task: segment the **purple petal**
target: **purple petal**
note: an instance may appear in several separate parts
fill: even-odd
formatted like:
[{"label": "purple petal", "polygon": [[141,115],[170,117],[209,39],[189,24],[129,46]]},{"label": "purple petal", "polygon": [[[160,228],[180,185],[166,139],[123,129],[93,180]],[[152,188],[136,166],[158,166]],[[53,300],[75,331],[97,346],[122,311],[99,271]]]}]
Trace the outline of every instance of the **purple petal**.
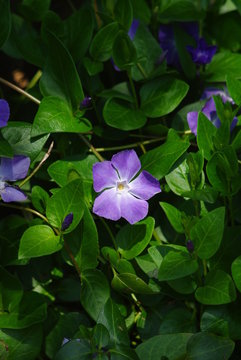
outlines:
[{"label": "purple petal", "polygon": [[67,230],[72,223],[73,221],[73,214],[72,212],[68,214],[64,219],[62,223],[61,230],[63,231]]},{"label": "purple petal", "polygon": [[155,178],[148,172],[146,171],[142,171],[138,177],[128,184],[130,189],[129,192],[139,198],[144,200],[148,200],[149,199],[156,194],[160,192],[161,192],[160,185],[159,181]]},{"label": "purple petal", "polygon": [[15,155],[12,159],[3,157],[1,159],[0,172],[0,176],[1,180],[15,181],[21,179],[25,178],[28,172],[28,171],[30,164],[30,158],[25,156],[19,155]]},{"label": "purple petal", "polygon": [[128,32],[128,34],[131,40],[133,40],[135,36],[137,30],[139,26],[139,20],[135,19],[132,22],[131,26]]},{"label": "purple petal", "polygon": [[194,249],[194,245],[192,241],[190,240],[188,240],[186,244],[186,246],[187,250],[191,253],[193,253]]},{"label": "purple petal", "polygon": [[203,93],[201,97],[201,100],[206,99],[208,99],[215,95],[217,96],[219,95],[224,103],[228,102],[227,101],[232,103],[233,105],[234,103],[234,102],[232,98],[231,98],[226,89],[225,91],[221,89],[213,88],[209,87],[211,88],[206,88]]},{"label": "purple petal", "polygon": [[168,65],[172,65],[178,67],[180,63],[179,62],[179,58],[175,41],[173,28],[172,25],[165,25],[163,24],[159,26],[158,37],[160,46],[165,54],[166,60]]},{"label": "purple petal", "polygon": [[148,212],[148,205],[147,201],[140,199],[138,199],[129,193],[124,193],[126,194],[121,194],[120,198],[120,202],[121,216],[127,220],[130,224],[133,224],[145,218]]},{"label": "purple petal", "polygon": [[112,156],[111,162],[112,164],[117,170],[119,174],[121,180],[129,182],[137,173],[140,169],[141,168],[141,164],[139,159],[135,151],[133,150],[124,150]]},{"label": "purple petal", "polygon": [[112,165],[110,161],[102,161],[104,162],[99,162],[94,164],[93,167],[93,179],[94,183],[93,184],[95,192],[99,192],[106,188],[115,187],[117,182],[119,179],[117,172]]},{"label": "purple petal", "polygon": [[108,189],[102,192],[95,200],[93,208],[93,213],[102,217],[112,220],[119,220],[121,216],[120,205],[120,197],[122,197],[122,195],[118,194],[115,188],[111,189]]},{"label": "purple petal", "polygon": [[218,47],[210,45],[212,46],[208,46],[205,40],[206,39],[200,38],[198,41],[197,47],[195,48],[191,46],[186,46],[186,47],[192,58],[193,62],[197,63],[195,64],[203,65],[207,64],[211,62],[212,58],[216,52]]},{"label": "purple petal", "polygon": [[92,98],[90,96],[86,96],[82,101],[81,103],[81,107],[85,107],[83,108],[87,107],[90,107],[92,102]]},{"label": "purple petal", "polygon": [[112,65],[116,71],[120,72],[121,70],[119,68],[114,62],[113,58],[110,59],[110,60],[112,64]]},{"label": "purple petal", "polygon": [[190,129],[196,136],[197,134],[197,130],[198,116],[198,112],[189,112],[187,115],[187,121]]},{"label": "purple petal", "polygon": [[231,124],[230,127],[230,133],[232,131],[237,124],[238,122],[238,118],[237,117],[233,117],[235,118],[233,119]]},{"label": "purple petal", "polygon": [[23,201],[27,199],[27,197],[21,190],[16,188],[17,187],[10,186],[6,186],[3,190],[2,189],[0,193],[3,201],[9,203],[7,202],[12,202],[17,201],[15,202],[22,201]]},{"label": "purple petal", "polygon": [[0,128],[5,127],[7,124],[10,114],[10,109],[7,101],[3,99],[0,99]]},{"label": "purple petal", "polygon": [[191,36],[198,42],[199,34],[199,26],[197,22],[184,22],[179,24],[181,25],[180,26]]},{"label": "purple petal", "polygon": [[214,111],[216,114],[216,107],[215,102],[213,98],[210,98],[205,104],[203,108],[202,107],[202,111],[206,116],[210,121],[211,119],[211,115]]}]

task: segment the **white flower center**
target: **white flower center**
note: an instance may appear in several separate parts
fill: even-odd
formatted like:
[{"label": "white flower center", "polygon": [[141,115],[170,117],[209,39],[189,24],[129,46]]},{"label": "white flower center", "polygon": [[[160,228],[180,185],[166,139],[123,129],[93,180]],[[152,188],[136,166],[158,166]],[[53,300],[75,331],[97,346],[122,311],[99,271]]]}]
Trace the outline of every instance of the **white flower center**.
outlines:
[{"label": "white flower center", "polygon": [[117,182],[116,187],[117,193],[121,194],[122,193],[127,192],[129,189],[129,185],[128,187],[127,181],[119,181],[121,182]]}]

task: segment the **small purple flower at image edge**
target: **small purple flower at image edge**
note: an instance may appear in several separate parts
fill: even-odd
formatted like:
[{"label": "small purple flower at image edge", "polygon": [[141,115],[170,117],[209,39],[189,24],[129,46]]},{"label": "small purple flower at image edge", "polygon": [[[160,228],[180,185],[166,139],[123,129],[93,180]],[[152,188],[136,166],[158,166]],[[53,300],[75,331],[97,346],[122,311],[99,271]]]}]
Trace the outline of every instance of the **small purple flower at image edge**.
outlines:
[{"label": "small purple flower at image edge", "polygon": [[93,213],[104,218],[116,221],[122,217],[127,220],[131,225],[143,219],[147,216],[149,206],[147,201],[156,194],[161,192],[159,181],[146,171],[139,172],[141,168],[141,164],[139,158],[134,150],[124,150],[112,156],[111,161],[105,161],[97,163],[93,165],[93,182],[94,190],[98,193],[100,193],[95,200],[93,207]]},{"label": "small purple flower at image edge", "polygon": [[7,101],[3,99],[0,99],[0,128],[5,127],[7,125],[10,115],[10,110],[9,105]]}]

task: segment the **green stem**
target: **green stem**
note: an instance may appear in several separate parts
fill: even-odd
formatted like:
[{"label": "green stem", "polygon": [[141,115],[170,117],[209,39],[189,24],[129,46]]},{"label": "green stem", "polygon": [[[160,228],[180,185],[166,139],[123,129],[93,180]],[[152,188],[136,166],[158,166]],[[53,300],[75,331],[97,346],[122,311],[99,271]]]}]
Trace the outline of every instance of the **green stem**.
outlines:
[{"label": "green stem", "polygon": [[111,239],[116,251],[118,250],[118,247],[116,243],[115,238],[110,228],[106,222],[102,217],[98,218],[100,219],[103,225],[107,231]]},{"label": "green stem", "polygon": [[229,211],[230,217],[231,227],[234,227],[234,219],[233,210],[232,197],[230,194],[228,197]]},{"label": "green stem", "polygon": [[134,100],[136,108],[138,109],[138,101],[136,92],[133,80],[131,76],[131,72],[129,71],[127,71],[127,73],[130,85]]},{"label": "green stem", "polygon": [[38,165],[32,172],[31,174],[24,179],[22,181],[19,185],[19,187],[21,187],[33,177],[44,163],[48,158],[49,157],[51,152],[53,148],[54,142],[51,142],[50,146],[47,152],[44,156],[43,158]]},{"label": "green stem", "polygon": [[86,138],[84,135],[80,134],[78,134],[79,136],[82,140],[89,148],[95,155],[98,159],[98,160],[102,162],[103,160],[104,162],[104,159],[95,148]]},{"label": "green stem", "polygon": [[38,81],[41,77],[42,75],[42,71],[40,70],[38,70],[31,80],[26,88],[26,90],[29,90],[35,86]]},{"label": "green stem", "polygon": [[103,148],[96,148],[95,150],[99,152],[111,151],[118,150],[127,149],[135,147],[139,147],[142,143],[142,145],[147,145],[152,143],[159,142],[162,140],[166,139],[166,137],[161,137],[163,138],[158,138],[144,141],[142,142],[138,142],[130,144],[119,146]]},{"label": "green stem", "polygon": [[155,239],[159,244],[160,245],[162,245],[162,242],[157,233],[155,229],[154,229],[152,234]]},{"label": "green stem", "polygon": [[28,98],[32,101],[39,105],[40,104],[40,100],[39,100],[22,89],[6,80],[0,77],[0,83],[2,83],[7,86],[18,92]]},{"label": "green stem", "polygon": [[144,69],[140,63],[137,63],[137,66],[143,77],[146,79],[148,78],[148,76]]},{"label": "green stem", "polygon": [[203,272],[205,278],[207,275],[207,266],[206,259],[204,259],[202,260],[203,266]]}]

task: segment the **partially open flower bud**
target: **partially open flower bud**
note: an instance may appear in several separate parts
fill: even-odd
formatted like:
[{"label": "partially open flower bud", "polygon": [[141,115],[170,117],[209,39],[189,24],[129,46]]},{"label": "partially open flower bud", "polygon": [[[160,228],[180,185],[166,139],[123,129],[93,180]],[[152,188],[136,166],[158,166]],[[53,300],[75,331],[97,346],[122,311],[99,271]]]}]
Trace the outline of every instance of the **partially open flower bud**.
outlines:
[{"label": "partially open flower bud", "polygon": [[61,230],[62,231],[63,231],[67,230],[72,223],[73,221],[73,214],[72,212],[68,214],[65,218],[62,223]]},{"label": "partially open flower bud", "polygon": [[193,253],[194,249],[194,245],[192,241],[190,240],[188,240],[186,244],[187,250],[191,253]]}]

